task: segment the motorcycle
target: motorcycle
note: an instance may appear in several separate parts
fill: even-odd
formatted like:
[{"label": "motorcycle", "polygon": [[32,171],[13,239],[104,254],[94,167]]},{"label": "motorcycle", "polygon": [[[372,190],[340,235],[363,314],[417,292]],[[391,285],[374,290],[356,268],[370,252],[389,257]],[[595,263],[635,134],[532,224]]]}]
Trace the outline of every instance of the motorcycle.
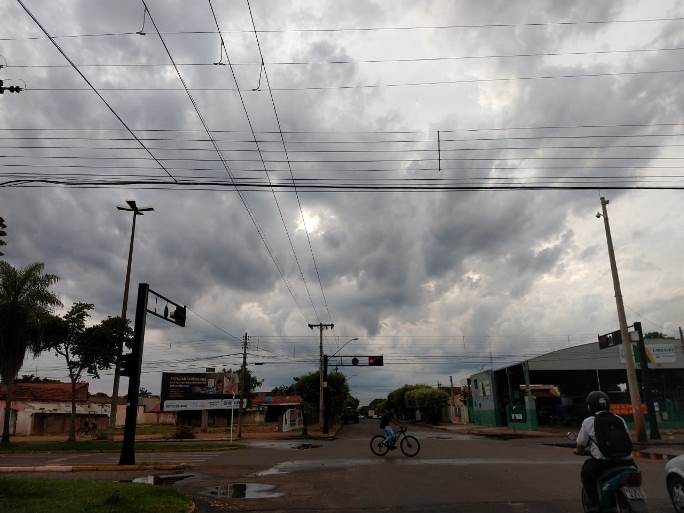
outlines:
[{"label": "motorcycle", "polygon": [[[596,484],[599,495],[600,513],[647,513],[646,495],[641,487],[642,481],[642,474],[635,465],[624,465],[607,470],[598,479]],[[583,486],[581,498],[584,513],[590,512],[590,507],[587,493]],[[576,441],[576,433],[568,433],[568,437],[572,442]]]}]

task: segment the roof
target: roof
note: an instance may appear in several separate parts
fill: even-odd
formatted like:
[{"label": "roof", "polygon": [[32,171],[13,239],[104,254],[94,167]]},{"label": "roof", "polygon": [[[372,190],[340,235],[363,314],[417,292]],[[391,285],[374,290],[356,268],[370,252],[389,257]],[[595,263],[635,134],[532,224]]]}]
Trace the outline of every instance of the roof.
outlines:
[{"label": "roof", "polygon": [[[597,341],[560,349],[527,359],[530,371],[590,370],[624,370],[625,366],[623,349],[621,345],[600,349]],[[645,344],[649,361],[649,369],[684,369],[684,346],[681,341],[674,339],[646,339]],[[496,371],[502,370],[520,365],[522,361],[492,369]],[[487,373],[491,371],[486,369],[469,376],[473,378],[482,373]],[[637,362],[636,369],[641,366]]]},{"label": "roof", "polygon": [[[60,382],[56,383],[19,383],[15,385],[12,399],[19,401],[71,401],[71,383],[65,383]],[[88,383],[76,383],[76,400],[79,402],[84,402],[88,400]],[[5,399],[7,394],[6,386],[4,384],[0,386],[0,398]]]}]

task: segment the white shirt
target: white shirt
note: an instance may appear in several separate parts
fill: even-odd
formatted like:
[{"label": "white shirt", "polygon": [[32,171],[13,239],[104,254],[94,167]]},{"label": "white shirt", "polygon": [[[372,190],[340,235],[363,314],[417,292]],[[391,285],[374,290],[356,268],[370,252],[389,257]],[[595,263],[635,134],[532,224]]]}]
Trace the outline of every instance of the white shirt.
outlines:
[{"label": "white shirt", "polygon": [[[600,450],[596,443],[595,426],[594,427],[595,419],[593,415],[584,420],[577,436],[577,445],[589,450],[591,456],[595,459],[606,459]],[[622,420],[629,436],[629,430],[627,425],[623,418],[618,416]]]}]

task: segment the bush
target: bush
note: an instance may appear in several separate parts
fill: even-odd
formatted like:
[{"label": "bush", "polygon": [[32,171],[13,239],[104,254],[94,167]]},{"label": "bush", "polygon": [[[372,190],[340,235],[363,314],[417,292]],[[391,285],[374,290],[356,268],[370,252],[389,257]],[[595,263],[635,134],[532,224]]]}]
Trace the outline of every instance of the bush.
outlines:
[{"label": "bush", "polygon": [[174,433],[172,434],[171,438],[176,439],[192,439],[197,438],[193,431],[192,427],[187,425],[178,425]]},{"label": "bush", "polygon": [[108,440],[108,431],[98,430],[94,435],[94,439],[96,440],[105,441],[103,440]]}]

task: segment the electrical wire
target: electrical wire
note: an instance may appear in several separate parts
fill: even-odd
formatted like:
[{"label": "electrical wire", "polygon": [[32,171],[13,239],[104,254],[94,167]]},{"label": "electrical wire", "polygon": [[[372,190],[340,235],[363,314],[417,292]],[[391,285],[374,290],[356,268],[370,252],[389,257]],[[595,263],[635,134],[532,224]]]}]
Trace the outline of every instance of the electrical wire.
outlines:
[{"label": "electrical wire", "polygon": [[[263,170],[269,182],[271,181],[269,171],[263,156],[263,151],[257,141],[257,136],[248,110],[234,70],[231,62],[227,47],[225,44],[211,0],[207,0],[219,35],[222,55],[225,53],[228,63],[243,109],[245,116],[253,136],[254,141],[263,167]],[[321,322],[320,318],[310,292],[310,290],[293,243],[291,235],[284,218],[282,210],[276,194],[275,189],[271,190],[276,206],[279,215],[301,278],[304,284],[307,295],[316,319]],[[250,152],[255,150],[246,150]]]},{"label": "electrical wire", "polygon": [[[511,58],[553,57],[621,54],[667,52],[684,50],[682,46],[673,47],[603,50],[560,52],[544,52],[501,54],[450,56],[424,57],[385,59],[347,59],[304,61],[300,60],[282,61],[264,61],[263,65],[332,65],[365,64],[402,63],[429,62]],[[104,67],[130,67],[135,68],[158,67],[167,67],[171,65],[164,63],[79,63],[80,68],[91,67],[95,68]],[[23,69],[66,68],[70,66],[59,64],[7,64],[5,68],[19,68]],[[213,67],[218,63],[198,62],[188,62],[176,64],[180,67]],[[262,62],[233,62],[232,66],[262,66]],[[223,34],[219,29],[218,34]]]},{"label": "electrical wire", "polygon": [[[234,183],[233,175],[228,165],[216,143],[206,122],[180,71],[176,65],[171,53],[149,10],[145,0],[141,0],[143,5],[166,52],[192,104],[194,109],[215,149],[218,156],[224,167],[226,172]],[[279,273],[282,280],[290,294],[298,310],[306,322],[306,317],[303,312],[295,295],[266,239],[266,237],[258,223],[244,196],[237,186],[233,185],[256,230],[274,265]]]},{"label": "electrical wire", "polygon": [[137,136],[134,132],[123,119],[102,95],[100,92],[90,81],[70,58],[27,7],[22,0],[16,0],[28,15],[32,19],[54,46],[88,85],[90,90],[94,92],[131,135],[150,156],[175,183],[175,179],[165,166],[163,165]]},{"label": "electrical wire", "polygon": [[[684,69],[668,69],[666,70],[652,70],[582,73],[555,75],[537,75],[510,77],[478,78],[466,79],[411,82],[399,82],[364,84],[355,84],[320,86],[306,86],[272,87],[272,91],[285,92],[310,91],[355,90],[386,88],[413,87],[481,83],[562,79],[587,78],[598,78],[622,76],[633,76],[683,73]],[[156,92],[169,91],[183,91],[183,88],[163,87],[100,87],[100,91],[152,91]],[[23,90],[27,92],[54,92],[82,91],[90,89],[79,87],[30,87]],[[214,87],[192,87],[189,91],[236,91],[236,88]],[[263,92],[262,90],[251,90],[255,94]]]},{"label": "electrical wire", "polygon": [[[283,132],[281,123],[273,93],[273,89],[271,85],[266,65],[264,63],[264,57],[255,22],[250,2],[250,0],[246,0],[247,5],[258,49],[262,64],[262,67],[266,81],[272,106],[286,159],[299,209],[301,220],[306,236],[310,252],[325,308],[328,314],[329,320],[332,324],[333,317],[330,311],[321,278],[318,265],[313,248],[310,235],[304,214],[301,200],[297,188],[294,174]],[[212,6],[212,13],[216,22],[217,30],[220,31]],[[222,35],[221,37],[221,43],[225,46]],[[208,0],[210,4],[212,0]]]},{"label": "electrical wire", "polygon": [[[257,33],[264,34],[293,33],[373,32],[380,31],[448,30],[457,29],[508,28],[535,27],[535,28],[555,26],[562,27],[582,25],[595,25],[675,22],[684,20],[684,17],[675,16],[673,17],[620,19],[612,20],[589,20],[538,22],[510,23],[464,24],[424,25],[353,27],[325,28],[286,28],[260,29]],[[143,35],[140,31],[132,32],[124,32],[86,33],[54,36],[56,38],[87,38]],[[167,31],[160,33],[166,35],[210,35],[218,33],[215,31],[199,30]],[[6,36],[0,37],[0,41],[14,41],[44,39],[40,36],[34,36],[16,37]],[[224,33],[252,33],[252,30],[228,30]]]}]

